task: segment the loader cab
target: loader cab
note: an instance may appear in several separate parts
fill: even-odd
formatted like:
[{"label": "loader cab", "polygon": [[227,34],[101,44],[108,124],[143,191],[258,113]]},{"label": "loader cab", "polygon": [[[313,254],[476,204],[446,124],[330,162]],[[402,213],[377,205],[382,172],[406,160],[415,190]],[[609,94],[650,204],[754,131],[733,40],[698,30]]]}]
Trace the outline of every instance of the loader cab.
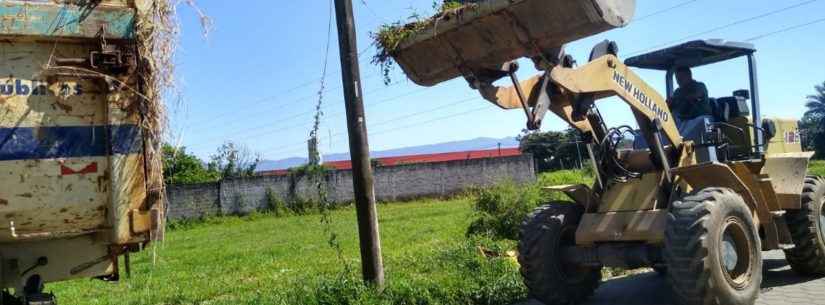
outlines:
[{"label": "loader cab", "polygon": [[735,42],[716,39],[712,40],[696,40],[630,58],[625,61],[626,65],[637,68],[664,71],[667,97],[671,98],[674,92],[674,78],[677,67],[696,68],[735,59],[742,57],[747,57],[749,82],[750,86],[749,90],[735,90],[730,96],[711,98],[711,106],[713,110],[713,124],[723,130],[724,136],[731,141],[731,158],[740,159],[761,158],[765,152],[765,130],[762,126],[755,52],[755,46],[749,43]]}]

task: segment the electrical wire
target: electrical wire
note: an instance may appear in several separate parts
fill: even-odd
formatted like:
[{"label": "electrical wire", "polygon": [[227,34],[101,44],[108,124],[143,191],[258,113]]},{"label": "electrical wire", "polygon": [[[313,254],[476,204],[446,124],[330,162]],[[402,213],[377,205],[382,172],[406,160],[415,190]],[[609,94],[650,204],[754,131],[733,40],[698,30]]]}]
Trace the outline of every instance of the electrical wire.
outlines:
[{"label": "electrical wire", "polygon": [[[279,127],[278,129],[258,134],[258,136],[278,134],[289,130],[293,130],[299,127],[312,126],[312,124],[296,124],[284,126],[280,125],[273,126],[271,121],[263,124],[241,129],[237,129],[203,141],[189,147],[200,147],[214,143],[218,140],[241,134],[245,134],[251,131],[263,129],[270,127]],[[419,93],[423,92],[428,88],[421,88],[389,98],[380,100],[376,102],[365,104],[368,106],[377,106]],[[291,115],[273,120],[275,122],[282,123],[291,121],[314,113],[315,109]],[[343,114],[343,111],[336,111],[327,117],[336,117]],[[327,104],[326,109],[335,105],[342,104],[344,100],[339,100],[337,104]],[[365,94],[368,94],[385,89],[387,87],[383,87],[370,91]],[[238,139],[249,139],[257,136],[246,136]],[[391,84],[395,86],[398,82]]]},{"label": "electrical wire", "polygon": [[700,32],[688,35],[684,37],[664,43],[658,44],[657,45],[629,53],[626,57],[638,55],[661,48],[661,47],[668,46],[711,33],[743,24],[749,22],[764,18],[814,3],[820,0],[806,0],[795,4],[750,17],[741,19],[724,25],[719,26]]},{"label": "electrical wire", "polygon": [[[210,144],[214,144],[217,140],[221,140],[231,136],[236,140],[241,140],[255,138],[277,134],[281,134],[291,130],[304,127],[310,127],[314,124],[295,124],[287,126],[275,126],[279,129],[243,136],[238,138],[234,138],[235,135],[244,134],[248,133],[249,131],[262,129],[267,127],[271,127],[271,123],[268,123],[261,125],[234,131],[230,133],[221,135],[217,137],[213,137],[207,140],[191,146],[192,147],[202,147]],[[376,102],[365,104],[368,106],[377,106],[396,101],[400,101],[402,98],[410,96],[426,91],[427,88],[420,88],[415,90],[389,98],[380,100]],[[295,118],[301,117],[312,113],[312,111],[304,112],[276,121],[281,122],[290,121]],[[338,111],[327,115],[328,118],[332,118],[341,116],[346,112],[342,111]]]},{"label": "electrical wire", "polygon": [[684,1],[678,4],[651,13],[637,18],[634,18],[633,23],[634,24],[645,20],[653,17],[661,15],[665,13],[676,9],[681,8],[690,4],[700,1],[701,0],[690,0],[688,1]]},{"label": "electrical wire", "polygon": [[764,38],[783,33],[801,28],[824,22],[825,22],[825,18],[820,18],[822,19],[818,19],[808,22],[804,23],[783,28],[775,31],[762,34],[749,38],[744,41],[748,42],[752,42]]},{"label": "electrical wire", "polygon": [[[492,108],[486,105],[483,107],[477,108],[462,112],[441,117],[395,128],[370,133],[370,135],[379,135],[400,130],[412,128],[418,126],[448,119],[473,113],[483,110]],[[397,117],[375,124],[371,125],[372,127],[384,125],[391,123],[395,123],[401,120],[442,109],[472,101],[478,98],[473,97],[448,104],[424,111]],[[294,151],[303,150],[304,148],[300,147],[296,149],[294,147],[306,145],[303,141],[273,149],[266,152],[269,153],[286,153]],[[347,133],[342,132],[331,135],[334,137],[342,136]],[[344,140],[346,138],[342,137],[333,143],[337,143]]]}]

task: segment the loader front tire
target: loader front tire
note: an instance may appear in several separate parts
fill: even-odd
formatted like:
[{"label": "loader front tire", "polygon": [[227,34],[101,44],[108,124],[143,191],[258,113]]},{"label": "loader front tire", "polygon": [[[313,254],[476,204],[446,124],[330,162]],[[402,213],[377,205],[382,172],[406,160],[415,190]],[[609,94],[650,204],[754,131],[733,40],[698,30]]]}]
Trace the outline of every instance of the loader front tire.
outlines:
[{"label": "loader front tire", "polygon": [[825,274],[825,180],[819,177],[808,177],[805,181],[802,196],[802,208],[798,210],[788,210],[785,216],[795,247],[784,251],[788,262],[796,273],[806,276],[821,276]]},{"label": "loader front tire", "polygon": [[668,267],[668,277],[678,304],[685,305],[752,305],[758,296],[762,280],[762,260],[760,239],[749,208],[741,197],[730,189],[722,188],[705,188],[693,192],[674,202],[669,214],[665,238],[665,257]]},{"label": "loader front tire", "polygon": [[536,209],[524,222],[522,226],[518,260],[521,266],[521,273],[529,290],[530,296],[548,305],[563,305],[580,303],[593,294],[601,280],[601,268],[579,266],[563,263],[561,255],[562,247],[575,245],[575,233],[580,220],[584,212],[583,207],[572,203],[554,203]]}]

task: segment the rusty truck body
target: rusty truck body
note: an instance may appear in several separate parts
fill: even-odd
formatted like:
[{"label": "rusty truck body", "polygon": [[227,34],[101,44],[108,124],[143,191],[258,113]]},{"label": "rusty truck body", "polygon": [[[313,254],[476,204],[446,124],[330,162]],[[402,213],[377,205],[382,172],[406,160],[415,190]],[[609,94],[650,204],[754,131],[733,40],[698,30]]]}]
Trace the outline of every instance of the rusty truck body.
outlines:
[{"label": "rusty truck body", "polygon": [[163,219],[162,181],[148,153],[156,142],[144,128],[144,112],[138,99],[144,98],[139,79],[135,77],[141,63],[136,45],[138,16],[151,6],[151,1],[129,0],[104,0],[96,1],[0,1],[0,144],[0,284],[5,296],[17,298],[24,304],[40,301],[53,302],[53,296],[43,293],[43,283],[79,278],[118,279],[118,257],[143,248],[148,242],[161,236]]}]

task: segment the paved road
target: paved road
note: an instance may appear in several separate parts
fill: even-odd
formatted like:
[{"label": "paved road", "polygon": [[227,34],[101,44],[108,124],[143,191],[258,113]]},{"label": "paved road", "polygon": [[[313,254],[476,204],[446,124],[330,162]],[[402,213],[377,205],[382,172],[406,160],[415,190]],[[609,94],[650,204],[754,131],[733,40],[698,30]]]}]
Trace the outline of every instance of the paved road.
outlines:
[{"label": "paved road", "polygon": [[[780,252],[770,252],[765,255],[763,290],[757,302],[758,305],[825,305],[825,278],[808,278],[800,277],[791,271],[784,258],[784,254]],[[611,280],[603,283],[592,299],[584,305],[673,305],[670,289],[664,279],[653,273],[648,273],[629,277]],[[541,303],[533,301],[520,305],[541,305]]]}]

